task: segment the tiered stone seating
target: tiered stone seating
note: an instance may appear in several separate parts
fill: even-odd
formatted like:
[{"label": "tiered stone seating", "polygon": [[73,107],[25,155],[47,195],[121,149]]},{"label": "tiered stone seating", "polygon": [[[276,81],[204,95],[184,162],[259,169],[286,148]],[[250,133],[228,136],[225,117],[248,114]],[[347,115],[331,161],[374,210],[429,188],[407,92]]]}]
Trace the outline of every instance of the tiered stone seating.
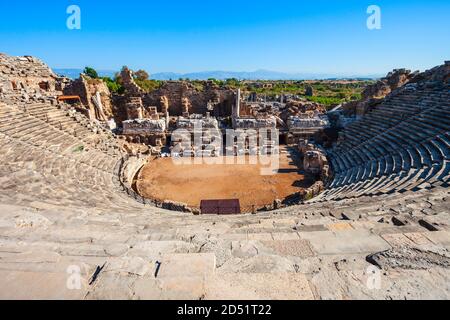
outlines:
[{"label": "tiered stone seating", "polygon": [[[103,152],[92,150],[86,153],[63,153],[64,149],[58,149],[59,154],[43,145],[35,146],[20,139],[1,133],[0,146],[3,150],[0,174],[2,180],[0,230],[0,285],[9,291],[0,291],[0,298],[51,299],[279,299],[334,299],[367,297],[365,286],[354,284],[344,271],[336,271],[336,266],[363,276],[370,265],[365,259],[368,254],[395,249],[400,244],[412,247],[425,244],[443,248],[448,245],[449,230],[448,217],[439,214],[449,195],[432,198],[426,193],[382,196],[379,202],[366,198],[285,208],[273,214],[251,215],[230,217],[204,216],[199,217],[167,212],[157,208],[143,208],[121,197],[111,186],[111,168],[104,172],[97,164],[111,160],[103,169],[114,166],[114,160]],[[414,290],[402,283],[403,276],[383,276],[383,282],[389,287],[395,283],[395,290],[377,290],[375,298],[401,298],[406,288],[418,297],[448,299],[440,284],[445,284],[445,271],[433,269],[412,271],[403,277],[415,276]],[[404,219],[391,213],[409,210],[416,215],[423,209],[420,204],[429,200],[433,208],[427,217],[409,221],[407,226],[396,226],[390,221]],[[68,270],[74,267],[81,268],[82,287],[78,290],[70,290],[63,285],[67,282]],[[438,232],[429,230],[422,225],[438,228]],[[93,275],[103,266],[94,282]],[[12,198],[14,205],[5,206]],[[41,283],[47,283],[44,291]]]},{"label": "tiered stone seating", "polygon": [[[450,232],[447,214],[441,213],[449,194],[430,198],[428,193],[382,196],[379,202],[366,198],[285,208],[273,214],[237,216],[188,216],[164,211],[156,208],[146,211],[138,211],[132,208],[115,208],[107,211],[97,207],[77,209],[58,206],[56,210],[40,207],[37,201],[27,206],[0,206],[0,278],[0,286],[9,290],[0,290],[0,298],[51,299],[331,299],[359,299],[364,298],[381,299],[402,299],[407,291],[409,298],[448,299],[446,258],[434,259],[431,253],[416,251],[423,246],[445,249],[449,246]],[[395,272],[389,272],[389,265],[384,265],[383,286],[380,290],[368,290],[365,284],[367,271],[372,266],[365,258],[371,254],[391,251],[405,259],[396,261]],[[82,285],[78,290],[71,290],[65,286],[69,270],[80,270]],[[424,201],[433,204],[426,217],[412,218],[422,211]],[[406,273],[401,272],[403,260],[411,268],[421,262],[430,268],[412,268]],[[402,255],[405,248],[413,248]]]},{"label": "tiered stone seating", "polygon": [[[343,143],[329,153],[335,176],[320,202],[288,207],[274,212],[233,216],[197,216],[171,212],[155,207],[142,205],[122,193],[118,178],[121,156],[113,140],[81,120],[70,117],[64,109],[45,103],[16,105],[8,100],[0,102],[0,281],[0,299],[265,299],[450,299],[448,288],[450,237],[448,181],[450,146],[448,103],[448,92],[422,91],[393,97],[362,121],[351,125]],[[368,258],[381,252],[383,257],[377,266],[382,269],[382,288],[374,291],[367,287],[367,276],[372,274],[374,263]],[[70,289],[70,275],[81,275],[81,287]]]},{"label": "tiered stone seating", "polygon": [[329,152],[332,167],[335,175],[333,180],[329,183],[328,188],[321,196],[313,201],[327,201],[335,199],[343,199],[368,195],[377,195],[426,188],[432,188],[436,185],[446,185],[449,180],[449,157],[450,151],[448,140],[450,129],[450,96],[448,84],[444,89],[420,89],[414,92],[408,91],[403,91],[388,98],[379,106],[362,119],[349,125],[344,132],[344,140],[335,148]]},{"label": "tiered stone seating", "polygon": [[[121,156],[120,152],[114,147],[115,141],[110,141],[100,134],[95,134],[75,121],[63,110],[51,105],[36,104],[30,105],[7,106],[0,109],[0,139],[2,146],[2,151],[0,168],[1,176],[5,183],[0,188],[3,195],[8,196],[11,203],[20,204],[28,204],[35,201],[79,208],[89,206],[100,208],[136,208],[143,209],[141,205],[121,192],[120,185],[114,182],[114,169]],[[107,144],[102,143],[107,140]]]}]

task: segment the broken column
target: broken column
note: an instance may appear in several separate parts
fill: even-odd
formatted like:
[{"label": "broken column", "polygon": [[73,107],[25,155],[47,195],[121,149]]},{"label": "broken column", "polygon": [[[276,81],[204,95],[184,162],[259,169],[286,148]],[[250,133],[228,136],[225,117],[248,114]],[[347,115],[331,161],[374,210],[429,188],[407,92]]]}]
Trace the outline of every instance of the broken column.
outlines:
[{"label": "broken column", "polygon": [[162,112],[164,115],[166,124],[166,128],[170,127],[169,126],[170,115],[169,114],[169,102],[167,96],[161,96],[160,102],[161,106]]},{"label": "broken column", "polygon": [[234,119],[239,118],[240,115],[241,91],[240,89],[237,89],[236,95],[236,99],[235,104],[233,110],[233,115],[232,115]]},{"label": "broken column", "polygon": [[182,113],[183,117],[189,118],[189,109],[191,108],[191,104],[188,98],[187,97],[183,97],[181,102],[182,106]]},{"label": "broken column", "polygon": [[96,109],[96,118],[106,122],[108,121],[108,119],[105,114],[100,92],[98,90],[95,95],[92,97],[92,101]]}]

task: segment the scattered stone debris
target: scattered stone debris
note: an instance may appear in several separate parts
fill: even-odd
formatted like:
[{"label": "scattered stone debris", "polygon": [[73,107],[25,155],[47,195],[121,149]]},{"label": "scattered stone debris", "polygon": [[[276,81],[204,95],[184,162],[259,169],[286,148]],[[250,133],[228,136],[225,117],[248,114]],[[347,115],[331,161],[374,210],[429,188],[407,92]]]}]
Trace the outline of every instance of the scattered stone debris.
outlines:
[{"label": "scattered stone debris", "polygon": [[426,270],[433,267],[450,268],[450,256],[424,250],[418,248],[402,247],[374,254],[367,257],[368,262],[382,269],[386,269],[393,268],[391,269]]}]

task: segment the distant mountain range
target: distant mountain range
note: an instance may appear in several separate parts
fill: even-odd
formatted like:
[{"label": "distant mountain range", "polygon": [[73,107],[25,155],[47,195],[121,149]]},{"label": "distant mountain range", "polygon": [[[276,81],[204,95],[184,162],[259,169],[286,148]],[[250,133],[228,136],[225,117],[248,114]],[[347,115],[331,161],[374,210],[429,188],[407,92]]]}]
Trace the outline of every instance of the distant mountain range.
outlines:
[{"label": "distant mountain range", "polygon": [[217,71],[211,71],[192,73],[181,74],[179,73],[157,73],[152,75],[152,79],[161,80],[176,80],[181,78],[185,79],[202,80],[214,79],[223,80],[234,78],[241,80],[305,80],[328,79],[349,79],[347,78],[369,79],[380,78],[382,75],[367,75],[361,76],[355,75],[345,76],[341,76],[334,74],[301,73],[287,73],[265,70],[259,70],[252,72]]},{"label": "distant mountain range", "polygon": [[[83,71],[83,69],[62,69],[56,68],[52,70],[59,75],[69,77],[67,78],[73,79],[77,79]],[[114,78],[116,71],[108,70],[97,70],[97,73],[102,77],[109,77]]]},{"label": "distant mountain range", "polygon": [[[359,79],[363,80],[374,79],[384,76],[380,74],[366,75],[347,75],[325,74],[303,73],[285,73],[266,70],[258,70],[253,72],[216,71],[209,71],[183,74],[179,73],[165,72],[152,74],[150,79],[157,80],[176,80],[180,79],[203,80],[213,79],[224,80],[234,78],[241,80],[305,80],[328,79]],[[80,73],[82,72],[82,69],[53,69],[58,74],[63,75],[73,79],[78,78]],[[113,78],[117,71],[107,70],[97,70],[100,76]]]}]

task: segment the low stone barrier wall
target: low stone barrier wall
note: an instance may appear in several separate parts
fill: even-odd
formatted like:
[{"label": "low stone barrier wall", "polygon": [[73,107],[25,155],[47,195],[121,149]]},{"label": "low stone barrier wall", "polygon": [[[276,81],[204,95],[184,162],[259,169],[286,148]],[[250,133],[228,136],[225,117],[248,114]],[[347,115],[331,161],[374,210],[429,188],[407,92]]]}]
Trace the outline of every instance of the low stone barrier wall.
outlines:
[{"label": "low stone barrier wall", "polygon": [[[132,177],[131,180],[131,184],[129,184],[131,171],[129,169],[128,163],[130,160],[130,158],[137,158],[128,156],[130,155],[125,155],[118,161],[115,167],[114,172],[114,181],[120,190],[121,190],[125,193],[130,197],[140,203],[144,205],[153,205],[152,202],[144,198],[134,191],[132,187]],[[134,173],[133,178],[140,168],[140,166]]]},{"label": "low stone barrier wall", "polygon": [[142,204],[156,207],[172,211],[188,213],[199,214],[198,210],[194,209],[183,203],[174,202],[169,200],[162,201],[164,202],[144,198],[133,189],[133,185],[134,179],[139,172],[146,163],[148,159],[129,155],[125,155],[117,162],[114,172],[115,182],[121,190],[133,199]]}]

